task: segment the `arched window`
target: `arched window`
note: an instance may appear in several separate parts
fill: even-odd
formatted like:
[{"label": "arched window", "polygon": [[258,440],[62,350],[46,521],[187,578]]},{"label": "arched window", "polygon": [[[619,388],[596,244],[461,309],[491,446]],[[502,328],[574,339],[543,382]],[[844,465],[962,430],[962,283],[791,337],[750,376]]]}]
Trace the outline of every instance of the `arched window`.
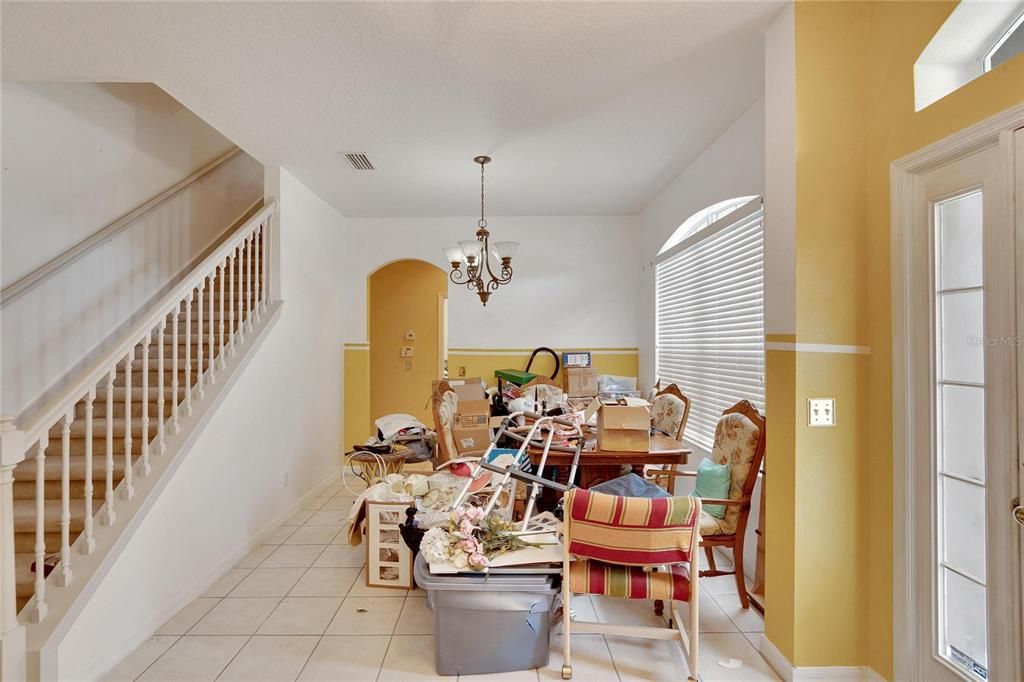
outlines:
[{"label": "arched window", "polygon": [[655,365],[662,387],[673,382],[690,397],[692,405],[685,437],[688,441],[710,451],[717,422],[723,410],[745,398],[763,410],[764,396],[764,248],[763,212],[760,197],[743,197],[712,205],[689,218],[668,241],[658,257],[656,266]]},{"label": "arched window", "polygon": [[752,200],[756,196],[745,196],[728,199],[709,206],[695,213],[680,225],[665,243],[659,252],[659,255],[667,251],[688,237],[705,228]]}]

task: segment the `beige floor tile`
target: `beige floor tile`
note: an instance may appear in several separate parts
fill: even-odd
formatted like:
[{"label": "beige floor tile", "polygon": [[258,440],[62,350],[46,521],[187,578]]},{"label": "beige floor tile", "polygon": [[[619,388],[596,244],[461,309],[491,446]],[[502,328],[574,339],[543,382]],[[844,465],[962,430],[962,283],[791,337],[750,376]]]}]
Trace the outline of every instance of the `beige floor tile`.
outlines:
[{"label": "beige floor tile", "polygon": [[210,598],[200,597],[189,603],[160,627],[155,634],[162,635],[183,635],[211,610],[221,600],[217,598]]},{"label": "beige floor tile", "polygon": [[284,543],[290,545],[325,545],[330,543],[339,532],[338,528],[331,526],[302,526],[296,530]]},{"label": "beige floor tile", "polygon": [[[599,635],[584,635],[582,636],[573,636],[571,642],[571,656],[573,671],[573,679],[582,682],[617,682],[619,678],[615,670],[609,650],[604,638]],[[554,634],[551,638],[551,652],[548,665],[538,670],[540,680],[561,680],[561,670],[563,659],[562,637]]]},{"label": "beige floor tile", "polygon": [[300,680],[351,682],[365,682],[369,680],[375,680],[390,643],[390,636],[325,636],[320,641],[299,677]]},{"label": "beige floor tile", "polygon": [[434,633],[434,613],[426,606],[426,597],[415,597],[411,596],[406,599],[394,634],[425,635]]},{"label": "beige floor tile", "polygon": [[306,571],[302,568],[256,568],[238,584],[230,594],[231,597],[285,597]]},{"label": "beige floor tile", "polygon": [[460,682],[464,680],[468,682],[536,682],[538,679],[538,672],[536,669],[498,673],[475,675],[470,675],[460,674],[458,678]]},{"label": "beige floor tile", "polygon": [[414,680],[455,680],[456,676],[448,677],[439,676],[436,672],[433,635],[396,635],[392,639],[378,677],[378,682],[386,682]]},{"label": "beige floor tile", "polygon": [[256,547],[236,565],[236,568],[254,568],[258,566],[272,553],[277,549],[276,545],[263,544]]},{"label": "beige floor tile", "polygon": [[592,602],[588,595],[575,595],[572,599],[572,603],[571,607],[573,612],[574,618],[581,621],[599,622],[599,620]]},{"label": "beige floor tile", "polygon": [[283,525],[270,533],[262,540],[262,544],[277,545],[284,543],[291,534],[295,532],[296,527],[294,526]]},{"label": "beige floor tile", "polygon": [[[699,628],[700,632],[720,633],[725,632],[737,632],[738,629],[733,622],[720,607],[712,596],[702,592],[699,601]],[[683,621],[684,628],[689,628],[689,604],[677,601],[677,607]],[[666,613],[669,607],[666,603]]]},{"label": "beige floor tile", "polygon": [[335,495],[339,494],[344,490],[343,486],[340,482],[338,483],[334,483],[327,486],[320,493],[325,496],[328,495]]},{"label": "beige floor tile", "polygon": [[355,497],[343,496],[336,496],[327,501],[321,508],[321,510],[338,510],[348,512],[355,500]]},{"label": "beige floor tile", "polygon": [[308,568],[313,564],[323,550],[326,545],[281,545],[259,565],[264,568]]},{"label": "beige floor tile", "polygon": [[737,587],[734,575],[724,575],[722,576],[699,578],[699,585],[706,591],[714,595],[727,594],[737,595]]},{"label": "beige floor tile", "polygon": [[289,592],[289,596],[318,597],[345,597],[359,574],[359,569],[353,568],[309,568]]},{"label": "beige floor tile", "polygon": [[332,544],[326,547],[313,565],[318,568],[325,567],[343,567],[360,568],[365,565],[366,549],[364,545],[354,547],[347,544]]},{"label": "beige floor tile", "polygon": [[347,518],[347,511],[343,510],[320,510],[311,513],[311,516],[305,521],[305,525],[309,526],[326,525],[336,526],[338,531],[345,522]]},{"label": "beige floor tile", "polygon": [[[700,636],[700,650],[699,666],[701,679],[710,682],[717,680],[741,680],[745,681],[778,680],[778,677],[759,653],[741,633],[719,633]],[[734,669],[719,664],[722,662],[727,662],[733,659],[740,661],[743,665]]]},{"label": "beige floor tile", "polygon": [[178,640],[178,636],[170,635],[156,635],[149,638],[141,644],[130,654],[113,668],[100,678],[101,682],[127,682],[135,679],[140,675]]},{"label": "beige floor tile", "polygon": [[666,680],[686,680],[687,670],[681,646],[678,642],[627,637],[619,637],[605,636],[616,669],[622,681],[647,680],[659,682]]},{"label": "beige floor tile", "polygon": [[653,601],[628,599],[613,597],[590,595],[599,622],[621,625],[637,625],[659,627],[666,627],[667,619],[654,613]]},{"label": "beige floor tile", "polygon": [[391,635],[394,631],[404,603],[403,598],[370,598],[348,597],[344,601],[326,630],[327,635]]},{"label": "beige floor tile", "polygon": [[238,680],[247,682],[280,681],[290,682],[296,679],[320,639],[315,636],[254,636],[242,649],[231,662],[218,679],[223,680]]},{"label": "beige floor tile", "polygon": [[276,598],[239,598],[227,597],[221,601],[194,626],[190,633],[194,635],[253,635],[281,600]]},{"label": "beige floor tile", "polygon": [[221,636],[187,636],[179,639],[138,679],[163,681],[180,680],[199,681],[214,680],[243,646],[248,638],[244,636],[233,637]]},{"label": "beige floor tile", "polygon": [[723,612],[735,625],[742,632],[764,632],[764,620],[760,613],[752,607],[743,610],[738,595],[733,594],[729,595],[714,595],[713,598]]},{"label": "beige floor tile", "polygon": [[400,590],[392,588],[370,587],[366,585],[365,567],[359,574],[350,591],[348,596],[363,597],[369,596],[398,597],[405,596],[413,592],[413,590]]},{"label": "beige floor tile", "polygon": [[248,568],[234,568],[229,570],[214,583],[202,596],[207,597],[224,597],[242,581],[252,570]]},{"label": "beige floor tile", "polygon": [[286,526],[299,526],[304,524],[314,515],[315,511],[305,510],[300,510],[291,516],[283,525]]},{"label": "beige floor tile", "polygon": [[329,496],[318,496],[310,499],[303,503],[303,509],[313,511],[319,510],[327,502],[332,498]]},{"label": "beige floor tile", "polygon": [[262,635],[322,635],[338,610],[342,602],[342,598],[322,598],[318,597],[308,598],[288,597],[281,602],[256,633]]}]

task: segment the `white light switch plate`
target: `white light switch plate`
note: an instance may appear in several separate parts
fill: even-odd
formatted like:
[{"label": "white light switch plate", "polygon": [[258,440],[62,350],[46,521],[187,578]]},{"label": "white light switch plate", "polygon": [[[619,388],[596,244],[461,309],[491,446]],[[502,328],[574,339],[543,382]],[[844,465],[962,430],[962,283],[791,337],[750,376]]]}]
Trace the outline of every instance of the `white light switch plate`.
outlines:
[{"label": "white light switch plate", "polygon": [[400,353],[401,357],[405,358],[414,357],[414,349],[411,347],[403,346]]},{"label": "white light switch plate", "polygon": [[830,398],[808,399],[808,426],[815,427],[830,427],[835,426],[835,400]]}]

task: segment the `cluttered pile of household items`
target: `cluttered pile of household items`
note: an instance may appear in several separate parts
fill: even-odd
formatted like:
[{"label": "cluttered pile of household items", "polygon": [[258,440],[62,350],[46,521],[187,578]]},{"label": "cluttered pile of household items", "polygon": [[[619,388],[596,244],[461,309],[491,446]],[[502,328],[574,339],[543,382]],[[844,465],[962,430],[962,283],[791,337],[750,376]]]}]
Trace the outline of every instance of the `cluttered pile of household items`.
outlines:
[{"label": "cluttered pile of household items", "polygon": [[[495,372],[496,386],[488,389],[479,378],[434,381],[432,394],[433,430],[408,415],[389,415],[377,420],[377,438],[347,454],[344,480],[358,497],[347,520],[350,544],[367,544],[367,583],[374,587],[423,588],[435,619],[436,669],[442,675],[494,673],[537,668],[548,665],[551,629],[561,622],[564,652],[563,678],[572,678],[570,634],[601,632],[673,640],[682,645],[692,672],[697,670],[698,571],[690,569],[706,532],[725,539],[743,535],[754,476],[764,449],[764,419],[746,400],[725,412],[710,461],[725,486],[704,497],[672,495],[675,477],[698,473],[677,471],[691,452],[681,441],[691,403],[675,384],[641,397],[634,377],[598,376],[580,354],[565,354],[570,365],[549,378],[511,369]],[[593,594],[649,600],[666,621],[665,628],[578,622],[569,607],[572,594]],[[679,618],[678,602],[690,604],[688,618]],[[713,564],[701,575],[722,575]],[[428,462],[433,466],[405,467],[409,462]],[[366,483],[354,487],[353,474]]]}]

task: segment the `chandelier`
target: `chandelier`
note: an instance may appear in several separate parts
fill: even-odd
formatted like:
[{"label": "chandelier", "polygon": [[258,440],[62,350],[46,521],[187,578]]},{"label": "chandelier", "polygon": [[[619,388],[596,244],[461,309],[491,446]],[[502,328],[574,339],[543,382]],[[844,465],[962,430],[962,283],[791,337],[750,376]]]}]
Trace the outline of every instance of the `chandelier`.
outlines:
[{"label": "chandelier", "polygon": [[[477,294],[485,307],[492,292],[501,286],[510,282],[513,274],[511,260],[519,246],[517,242],[507,241],[497,242],[491,245],[489,241],[490,234],[484,214],[484,166],[492,160],[489,156],[476,156],[473,161],[480,165],[481,179],[481,214],[474,240],[459,241],[458,246],[443,248],[446,259],[451,263],[450,281],[457,285],[465,285],[467,289]],[[491,255],[500,263],[500,270],[496,266],[492,268]],[[464,263],[466,268],[462,269]]]}]

